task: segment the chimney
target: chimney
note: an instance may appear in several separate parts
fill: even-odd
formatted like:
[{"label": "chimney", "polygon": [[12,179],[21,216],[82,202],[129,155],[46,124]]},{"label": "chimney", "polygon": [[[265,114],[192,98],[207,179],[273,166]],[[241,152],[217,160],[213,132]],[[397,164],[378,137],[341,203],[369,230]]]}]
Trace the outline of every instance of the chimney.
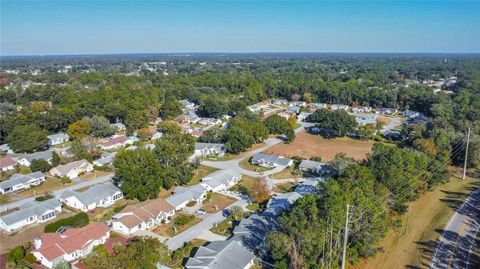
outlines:
[{"label": "chimney", "polygon": [[34,245],[35,249],[39,249],[42,245],[42,241],[41,237],[35,237],[34,241]]}]

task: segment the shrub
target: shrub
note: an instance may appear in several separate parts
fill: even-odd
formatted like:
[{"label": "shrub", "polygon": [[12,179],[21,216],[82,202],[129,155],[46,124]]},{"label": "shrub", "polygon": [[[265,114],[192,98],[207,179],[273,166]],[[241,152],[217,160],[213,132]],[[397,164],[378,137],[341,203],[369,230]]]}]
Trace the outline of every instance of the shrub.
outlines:
[{"label": "shrub", "polygon": [[187,203],[186,206],[191,207],[195,205],[196,203],[196,201],[191,201]]},{"label": "shrub", "polygon": [[87,213],[83,212],[81,212],[71,217],[65,218],[52,223],[46,225],[44,229],[45,234],[46,233],[52,233],[56,232],[59,228],[63,226],[76,227],[81,227],[85,226],[89,223],[89,219]]},{"label": "shrub", "polygon": [[113,213],[118,213],[124,209],[127,205],[123,205],[121,206],[115,207],[113,211],[115,212]]},{"label": "shrub", "polygon": [[28,253],[27,254],[24,259],[26,259],[24,260],[30,264],[32,264],[36,263],[37,260],[35,256],[30,252]]},{"label": "shrub", "polygon": [[62,177],[61,179],[60,177],[60,183],[63,184],[68,184],[72,182],[70,178],[66,177]]},{"label": "shrub", "polygon": [[42,196],[36,197],[35,200],[40,202],[43,201],[48,200],[53,198],[55,196],[50,195],[52,194],[47,193]]},{"label": "shrub", "polygon": [[13,248],[9,251],[7,259],[8,261],[9,262],[17,264],[25,257],[25,254],[26,252],[23,246],[20,245]]},{"label": "shrub", "polygon": [[174,220],[175,227],[176,226],[183,226],[190,222],[191,221],[195,218],[193,215],[178,215]]}]

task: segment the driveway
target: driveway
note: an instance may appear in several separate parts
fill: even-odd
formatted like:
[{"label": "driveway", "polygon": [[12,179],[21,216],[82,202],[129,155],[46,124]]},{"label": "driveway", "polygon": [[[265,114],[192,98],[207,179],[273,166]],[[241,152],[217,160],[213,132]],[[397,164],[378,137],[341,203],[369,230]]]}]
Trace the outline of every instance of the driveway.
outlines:
[{"label": "driveway", "polygon": [[[77,184],[53,191],[51,194],[57,198],[66,190],[77,190],[86,187],[105,182],[109,180],[113,177],[114,173],[107,175],[91,180],[86,181],[74,179],[73,181],[78,183]],[[36,197],[30,197],[28,198],[24,198],[11,203],[10,203],[0,206],[0,212],[2,212],[6,211],[10,209],[16,208],[28,201],[34,201]]]}]

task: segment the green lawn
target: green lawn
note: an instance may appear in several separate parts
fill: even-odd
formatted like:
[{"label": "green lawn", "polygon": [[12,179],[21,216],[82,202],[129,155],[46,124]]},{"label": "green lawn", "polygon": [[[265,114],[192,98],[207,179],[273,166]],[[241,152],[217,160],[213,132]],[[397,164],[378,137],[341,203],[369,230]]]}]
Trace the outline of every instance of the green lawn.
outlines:
[{"label": "green lawn", "polygon": [[288,167],[281,171],[272,175],[271,176],[272,179],[278,179],[295,178],[301,178],[302,176],[302,174],[301,173],[297,175],[294,174],[294,167],[293,165],[289,167]]},{"label": "green lawn", "polygon": [[246,208],[252,211],[257,212],[261,209],[259,208],[261,208],[259,203],[253,203],[248,205],[247,204]]},{"label": "green lawn", "polygon": [[250,158],[246,158],[241,161],[240,160],[239,166],[244,169],[251,171],[258,172],[264,172],[270,170],[270,169],[251,164],[249,161]]},{"label": "green lawn", "polygon": [[[156,233],[162,236],[171,237],[172,237],[180,233],[198,223],[202,220],[201,219],[195,216],[193,219],[184,225],[180,227],[176,227],[176,233],[174,227],[174,223],[173,219],[170,223],[161,225],[161,226],[156,229],[155,230]],[[189,216],[189,214],[182,213],[178,213],[174,218]]]},{"label": "green lawn", "polygon": [[215,226],[211,228],[210,229],[211,232],[219,235],[229,237],[232,235],[233,223],[233,222],[231,218],[226,218],[226,219],[219,223]]},{"label": "green lawn", "polygon": [[242,177],[240,181],[234,186],[231,189],[230,187],[230,191],[237,191],[242,193],[246,193],[248,194],[251,190],[253,188],[254,184],[258,179],[256,178],[244,175],[242,175]]},{"label": "green lawn", "polygon": [[8,203],[11,202],[11,198],[7,195],[0,195],[0,205],[3,205]]},{"label": "green lawn", "polygon": [[196,169],[194,171],[194,175],[190,181],[189,181],[188,185],[194,185],[199,183],[203,177],[218,170],[218,169],[213,167],[202,165],[201,165]]}]

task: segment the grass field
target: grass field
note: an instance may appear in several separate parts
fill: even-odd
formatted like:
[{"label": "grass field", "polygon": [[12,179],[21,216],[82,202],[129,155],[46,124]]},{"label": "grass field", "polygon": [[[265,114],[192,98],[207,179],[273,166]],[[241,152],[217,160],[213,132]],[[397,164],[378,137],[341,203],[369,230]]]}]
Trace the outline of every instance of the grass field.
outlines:
[{"label": "grass field", "polygon": [[202,165],[201,165],[196,169],[194,171],[194,175],[188,184],[190,187],[190,185],[194,185],[200,183],[202,178],[205,176],[218,170],[218,169],[213,167]]},{"label": "grass field", "polygon": [[437,187],[434,191],[424,194],[416,201],[411,204],[408,213],[403,216],[403,222],[405,225],[398,231],[391,230],[384,239],[380,242],[379,247],[384,250],[378,253],[375,257],[361,261],[355,268],[375,269],[376,268],[427,268],[431,258],[431,254],[435,247],[435,242],[439,237],[441,231],[454,213],[454,208],[463,202],[463,201],[474,186],[480,186],[480,176],[478,172],[475,179],[468,177],[464,182],[459,178],[460,172],[457,168],[450,182]]},{"label": "grass field", "polygon": [[211,197],[210,201],[206,202],[201,208],[206,211],[204,212],[211,213],[215,213],[221,210],[235,202],[236,200],[235,198],[218,193],[214,192]]},{"label": "grass field", "polygon": [[280,143],[266,150],[266,153],[289,157],[298,156],[308,159],[314,156],[317,156],[321,157],[322,161],[329,161],[334,159],[336,154],[343,152],[348,156],[358,160],[364,159],[371,150],[373,143],[368,141],[360,141],[345,137],[333,139],[325,139],[317,135],[312,135],[304,132],[300,132],[292,143],[288,144]]}]

